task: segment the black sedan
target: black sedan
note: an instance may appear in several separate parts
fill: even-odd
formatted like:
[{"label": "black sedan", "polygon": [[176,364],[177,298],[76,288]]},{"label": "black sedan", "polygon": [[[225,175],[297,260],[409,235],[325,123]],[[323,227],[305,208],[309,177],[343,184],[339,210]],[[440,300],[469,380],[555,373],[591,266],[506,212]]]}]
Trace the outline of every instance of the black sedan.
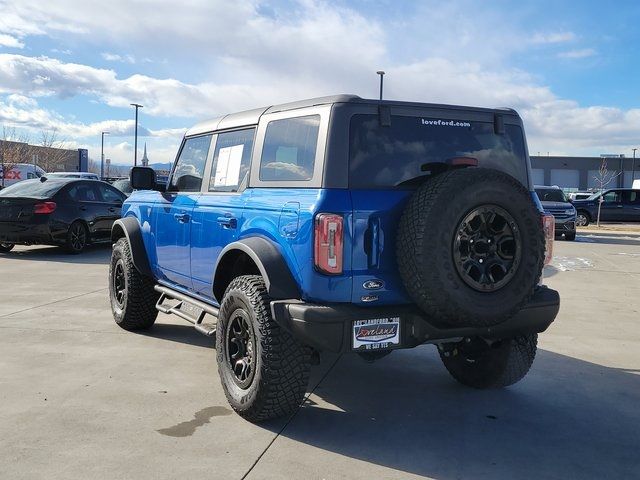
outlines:
[{"label": "black sedan", "polygon": [[0,252],[9,252],[15,244],[42,244],[63,246],[69,253],[81,253],[88,243],[109,242],[112,223],[120,217],[122,204],[126,197],[123,193],[105,182],[67,178],[43,178],[27,180],[15,184],[0,191]]}]

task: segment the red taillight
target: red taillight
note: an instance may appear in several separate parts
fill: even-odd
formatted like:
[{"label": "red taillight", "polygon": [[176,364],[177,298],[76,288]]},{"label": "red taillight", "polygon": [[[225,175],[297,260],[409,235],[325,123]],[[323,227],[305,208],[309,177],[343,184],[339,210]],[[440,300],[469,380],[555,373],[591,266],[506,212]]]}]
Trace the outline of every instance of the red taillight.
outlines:
[{"label": "red taillight", "polygon": [[49,214],[55,211],[56,207],[57,207],[56,203],[51,201],[47,201],[47,202],[38,203],[34,205],[34,214]]},{"label": "red taillight", "polygon": [[343,265],[343,217],[339,215],[322,213],[317,215],[315,221],[315,232],[314,253],[315,267],[324,273],[331,274],[338,274],[342,273]]},{"label": "red taillight", "polygon": [[545,254],[544,265],[548,265],[551,261],[553,256],[553,244],[555,237],[555,219],[553,215],[549,214],[544,214],[542,217],[542,224],[544,233],[545,241]]}]

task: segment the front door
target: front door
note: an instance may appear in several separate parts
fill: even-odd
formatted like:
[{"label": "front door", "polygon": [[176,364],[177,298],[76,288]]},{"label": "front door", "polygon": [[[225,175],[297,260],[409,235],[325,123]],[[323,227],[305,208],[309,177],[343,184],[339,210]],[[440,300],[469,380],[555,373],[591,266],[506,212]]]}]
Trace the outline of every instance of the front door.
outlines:
[{"label": "front door", "polygon": [[154,204],[154,220],[152,224],[155,230],[157,263],[159,272],[162,278],[180,287],[192,289],[191,275],[190,252],[191,245],[190,241],[193,209],[200,195],[206,162],[209,152],[212,134],[188,138],[185,140],[173,170],[166,192],[161,195],[158,203]]},{"label": "front door", "polygon": [[250,192],[242,188],[246,185],[252,151],[255,129],[251,128],[217,134],[212,164],[208,181],[208,188],[198,199],[194,208],[191,233],[191,273],[194,291],[212,299],[212,286],[214,269],[222,248],[237,239],[243,220],[243,209]]},{"label": "front door", "polygon": [[617,190],[609,190],[602,196],[602,200],[600,216],[601,221],[623,221],[623,213],[622,192]]}]

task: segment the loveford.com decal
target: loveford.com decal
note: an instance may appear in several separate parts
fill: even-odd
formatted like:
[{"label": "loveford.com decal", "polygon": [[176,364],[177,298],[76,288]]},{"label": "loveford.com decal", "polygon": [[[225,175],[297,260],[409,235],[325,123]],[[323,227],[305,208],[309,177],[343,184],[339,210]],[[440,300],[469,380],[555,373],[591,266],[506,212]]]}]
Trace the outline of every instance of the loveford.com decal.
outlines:
[{"label": "loveford.com decal", "polygon": [[448,120],[436,119],[438,120],[425,119],[421,119],[421,124],[424,125],[446,126],[457,127],[471,127],[471,124],[468,122],[464,122],[452,120]]}]

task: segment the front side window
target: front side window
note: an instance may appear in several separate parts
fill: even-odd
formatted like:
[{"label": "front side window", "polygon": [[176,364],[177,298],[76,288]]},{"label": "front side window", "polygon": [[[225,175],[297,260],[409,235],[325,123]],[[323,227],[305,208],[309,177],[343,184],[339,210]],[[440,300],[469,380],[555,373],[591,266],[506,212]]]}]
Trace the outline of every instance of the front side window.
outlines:
[{"label": "front side window", "polygon": [[200,191],[207,157],[209,150],[212,134],[187,139],[184,144],[175,166],[169,187],[169,191],[190,192],[195,192]]},{"label": "front side window", "polygon": [[217,138],[213,161],[209,186],[209,191],[223,191],[236,192],[248,174],[251,158],[255,128],[248,129],[229,132],[219,134]]},{"label": "front side window", "polygon": [[114,188],[103,184],[99,184],[100,193],[101,193],[103,201],[109,203],[122,203],[123,199],[123,194]]},{"label": "front side window", "polygon": [[608,203],[620,203],[621,201],[621,192],[615,191],[610,191],[606,193],[605,193],[603,197],[603,202]]},{"label": "front side window", "polygon": [[305,116],[271,121],[267,126],[261,160],[259,178],[263,181],[309,181],[313,176],[320,122],[320,115]]}]

